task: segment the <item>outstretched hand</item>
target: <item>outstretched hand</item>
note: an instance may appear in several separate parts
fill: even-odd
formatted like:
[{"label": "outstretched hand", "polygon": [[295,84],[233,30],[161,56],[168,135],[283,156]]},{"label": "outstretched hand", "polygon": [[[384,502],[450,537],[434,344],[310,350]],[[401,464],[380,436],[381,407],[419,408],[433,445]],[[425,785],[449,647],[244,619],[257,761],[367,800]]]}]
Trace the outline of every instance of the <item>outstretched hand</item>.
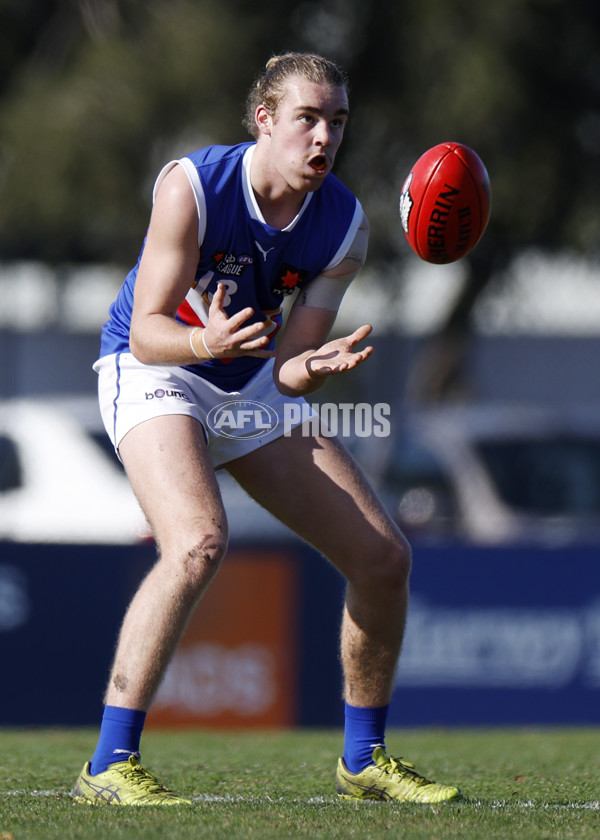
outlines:
[{"label": "outstretched hand", "polygon": [[363,325],[355,330],[351,335],[330,341],[309,355],[305,362],[306,370],[312,378],[317,378],[340,374],[356,367],[371,355],[374,347],[368,346],[361,350],[355,349],[356,345],[367,337],[372,331],[372,325]]},{"label": "outstretched hand", "polygon": [[247,326],[243,326],[255,312],[250,306],[229,317],[224,308],[224,303],[227,293],[227,288],[225,284],[219,283],[210,304],[208,321],[205,327],[204,338],[215,358],[228,358],[242,356],[251,356],[263,358],[270,358],[276,355],[274,351],[264,349],[269,343],[271,333],[275,325],[265,321],[256,322]]}]

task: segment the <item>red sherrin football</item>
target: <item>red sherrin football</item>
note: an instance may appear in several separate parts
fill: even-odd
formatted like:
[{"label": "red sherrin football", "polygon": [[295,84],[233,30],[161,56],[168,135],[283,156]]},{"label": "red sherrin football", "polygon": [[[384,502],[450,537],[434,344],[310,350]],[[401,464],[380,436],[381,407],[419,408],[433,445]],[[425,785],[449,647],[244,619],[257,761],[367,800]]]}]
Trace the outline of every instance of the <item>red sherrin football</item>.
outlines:
[{"label": "red sherrin football", "polygon": [[451,263],[463,257],[477,244],[484,232],[489,219],[491,203],[491,189],[487,171],[479,156],[470,148],[458,142],[446,142],[435,146],[423,154],[414,165],[403,186],[400,198],[399,209],[402,225],[410,246],[420,258],[428,262],[439,264]]}]

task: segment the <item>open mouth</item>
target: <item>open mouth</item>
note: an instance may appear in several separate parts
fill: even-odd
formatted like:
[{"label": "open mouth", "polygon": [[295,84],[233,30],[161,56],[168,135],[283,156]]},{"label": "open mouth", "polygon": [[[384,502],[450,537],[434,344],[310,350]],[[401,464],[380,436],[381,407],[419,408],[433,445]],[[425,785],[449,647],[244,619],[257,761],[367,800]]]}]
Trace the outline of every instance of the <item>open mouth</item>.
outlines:
[{"label": "open mouth", "polygon": [[311,159],[309,163],[312,169],[319,173],[321,173],[325,171],[327,167],[327,158],[323,155],[317,155]]}]

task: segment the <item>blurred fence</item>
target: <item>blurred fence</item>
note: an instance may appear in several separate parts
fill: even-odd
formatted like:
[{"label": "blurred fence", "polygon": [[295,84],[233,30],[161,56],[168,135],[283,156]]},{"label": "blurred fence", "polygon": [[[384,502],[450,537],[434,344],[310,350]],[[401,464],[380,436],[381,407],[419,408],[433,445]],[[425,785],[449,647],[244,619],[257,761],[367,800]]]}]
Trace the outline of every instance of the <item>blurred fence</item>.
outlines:
[{"label": "blurred fence", "polygon": [[[568,402],[589,404],[600,403],[600,338],[586,337],[472,336],[466,365],[473,399],[485,402],[520,402],[564,405]],[[91,367],[99,352],[99,335],[92,333],[71,333],[50,329],[28,333],[0,329],[0,398],[57,394],[96,394],[97,378]],[[403,399],[406,383],[417,354],[423,345],[424,338],[386,334],[373,337],[376,352],[368,364],[354,373],[351,389],[354,399],[390,402]]]},{"label": "blurred fence", "polygon": [[[600,403],[600,373],[596,361],[600,352],[600,266],[597,260],[577,258],[568,253],[550,257],[534,251],[517,257],[506,275],[489,284],[476,303],[465,358],[466,400]],[[126,272],[124,268],[112,265],[71,265],[52,268],[41,263],[0,263],[0,398],[57,393],[96,393],[96,378],[90,368],[98,353],[100,328]],[[366,365],[354,372],[348,385],[354,397],[379,402],[402,401],[419,352],[443,322],[462,284],[462,263],[445,266],[431,266],[416,260],[398,266],[398,277],[391,281],[365,269],[346,293],[336,324],[336,330],[349,332],[365,321],[374,324],[373,341],[377,351]],[[326,387],[334,393],[347,386],[339,380]]]}]

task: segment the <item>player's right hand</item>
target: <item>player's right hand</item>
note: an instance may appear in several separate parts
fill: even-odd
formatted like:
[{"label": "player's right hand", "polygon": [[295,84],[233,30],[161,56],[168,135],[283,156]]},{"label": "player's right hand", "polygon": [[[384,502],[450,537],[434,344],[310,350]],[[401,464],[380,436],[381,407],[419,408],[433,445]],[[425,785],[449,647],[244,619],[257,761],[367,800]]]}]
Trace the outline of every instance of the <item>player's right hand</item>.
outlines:
[{"label": "player's right hand", "polygon": [[253,308],[247,307],[231,316],[224,310],[224,303],[227,293],[227,286],[223,283],[219,283],[212,299],[209,310],[209,318],[204,330],[204,340],[215,358],[229,358],[243,356],[251,356],[263,358],[272,358],[276,351],[264,349],[269,345],[270,335],[275,327],[272,322],[262,321],[243,326],[254,314]]}]

